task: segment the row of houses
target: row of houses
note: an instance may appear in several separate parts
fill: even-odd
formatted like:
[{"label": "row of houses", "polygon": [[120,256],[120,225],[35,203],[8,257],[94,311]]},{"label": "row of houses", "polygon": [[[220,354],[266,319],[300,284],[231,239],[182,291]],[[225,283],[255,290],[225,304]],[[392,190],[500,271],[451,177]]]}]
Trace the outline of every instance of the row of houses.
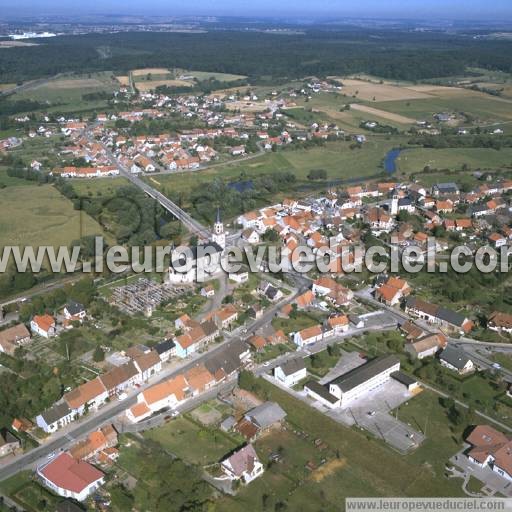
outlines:
[{"label": "row of houses", "polygon": [[47,433],[52,433],[72,422],[90,410],[95,410],[109,400],[136,386],[141,385],[162,370],[162,363],[169,358],[174,348],[167,342],[163,342],[156,347],[161,347],[161,357],[157,348],[144,352],[138,352],[126,363],[114,368],[66,393],[59,402],[36,417],[36,424]]},{"label": "row of houses", "polygon": [[227,343],[219,350],[207,357],[204,362],[176,375],[145,390],[137,396],[137,403],[126,412],[127,418],[133,422],[140,422],[158,411],[175,408],[188,399],[206,391],[214,386],[231,378],[244,366],[250,363],[250,351],[248,345],[241,340],[235,340]]}]

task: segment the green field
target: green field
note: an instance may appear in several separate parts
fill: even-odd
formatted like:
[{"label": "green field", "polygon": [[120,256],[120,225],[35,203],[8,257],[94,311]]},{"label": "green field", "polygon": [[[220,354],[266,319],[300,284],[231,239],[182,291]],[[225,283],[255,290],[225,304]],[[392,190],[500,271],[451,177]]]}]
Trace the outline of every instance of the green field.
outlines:
[{"label": "green field", "polygon": [[203,71],[184,71],[184,75],[192,76],[199,81],[207,80],[211,78],[218,81],[224,82],[228,82],[245,79],[247,77],[243,75],[230,74],[226,73],[211,72]]},{"label": "green field", "polygon": [[[295,442],[290,445],[281,443],[284,448],[283,462],[275,465],[260,478],[241,490],[235,498],[225,498],[219,503],[221,512],[263,511],[261,493],[269,494],[274,501],[286,501],[289,510],[300,511],[320,510],[325,511],[343,510],[344,497],[365,496],[463,496],[459,480],[448,480],[444,475],[443,467],[445,460],[457,451],[458,445],[454,442],[450,445],[443,439],[435,451],[425,450],[416,455],[401,456],[385,445],[359,431],[344,427],[265,381],[260,381],[263,391],[269,400],[277,401],[287,412],[287,421],[293,426],[293,430],[307,433],[309,441]],[[318,438],[328,445],[328,452],[336,454],[335,459],[342,461],[341,465],[318,482],[303,472],[304,460],[317,460],[311,452],[310,442]],[[256,447],[261,457],[268,453],[267,444],[276,442],[270,439],[256,442]],[[434,444],[439,432],[432,430]]]},{"label": "green field", "polygon": [[85,109],[105,108],[107,104],[105,100],[98,100],[86,101],[81,97],[86,94],[105,92],[110,94],[119,88],[117,81],[112,79],[112,74],[107,71],[76,76],[72,75],[50,80],[44,84],[18,92],[10,97],[12,101],[27,99],[43,102],[49,102],[51,105],[48,111],[79,111]]},{"label": "green field", "polygon": [[116,190],[124,186],[130,186],[130,182],[124,177],[114,177],[111,178],[74,179],[69,181],[73,187],[78,196],[83,197],[111,197],[116,191]]},{"label": "green field", "polygon": [[488,148],[452,148],[440,149],[418,148],[404,151],[396,160],[399,171],[408,174],[421,172],[425,166],[438,169],[460,169],[463,164],[467,164],[471,170],[482,169],[493,169],[505,167],[512,167],[512,148],[503,148],[500,150],[496,150]]},{"label": "green field", "polygon": [[242,442],[218,430],[200,426],[200,425],[186,417],[180,417],[173,420],[161,427],[148,431],[143,435],[148,439],[155,441],[161,444],[164,449],[190,463],[201,465],[209,464],[217,462],[239,445]]},{"label": "green field", "polygon": [[342,179],[365,178],[376,174],[382,171],[381,163],[388,150],[399,145],[402,139],[395,137],[392,141],[384,138],[373,137],[359,149],[350,149],[350,142],[339,141],[326,143],[325,147],[320,147],[307,150],[290,150],[267,153],[249,160],[222,165],[201,171],[177,173],[169,175],[158,175],[148,182],[155,186],[177,192],[189,192],[199,185],[205,184],[217,177],[227,181],[237,180],[243,175],[245,180],[280,171],[292,171],[296,176],[298,181],[307,181],[307,175],[311,169],[326,169],[329,180]]},{"label": "green field", "polygon": [[419,99],[379,102],[377,105],[371,104],[380,109],[410,117],[417,119],[422,119],[431,120],[433,114],[440,112],[463,112],[471,115],[475,118],[481,121],[492,121],[501,120],[508,121],[512,120],[512,102],[509,100],[502,99],[487,95],[468,91],[463,91],[458,94],[443,97],[435,97],[427,99]]},{"label": "green field", "polygon": [[71,242],[83,236],[103,233],[101,226],[84,212],[74,210],[71,202],[65,198],[51,185],[31,185],[13,186],[0,190],[0,231],[3,245],[40,246],[40,245],[67,246]]},{"label": "green field", "polygon": [[44,502],[44,507],[48,510],[54,510],[58,503],[63,500],[52,493],[33,479],[33,473],[30,471],[23,471],[0,483],[0,491],[9,497],[29,512],[40,512]]}]

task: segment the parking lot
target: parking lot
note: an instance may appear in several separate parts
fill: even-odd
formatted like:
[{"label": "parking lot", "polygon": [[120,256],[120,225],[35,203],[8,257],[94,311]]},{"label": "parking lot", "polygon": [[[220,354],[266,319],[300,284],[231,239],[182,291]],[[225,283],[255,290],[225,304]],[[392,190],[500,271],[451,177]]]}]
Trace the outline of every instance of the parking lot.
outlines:
[{"label": "parking lot", "polygon": [[326,414],[333,419],[348,426],[357,426],[372,433],[402,453],[406,453],[415,449],[424,441],[425,436],[395,416],[391,412],[403,403],[414,398],[414,394],[410,392],[400,383],[394,380],[390,380],[374,391],[356,400],[348,408],[331,410]]}]

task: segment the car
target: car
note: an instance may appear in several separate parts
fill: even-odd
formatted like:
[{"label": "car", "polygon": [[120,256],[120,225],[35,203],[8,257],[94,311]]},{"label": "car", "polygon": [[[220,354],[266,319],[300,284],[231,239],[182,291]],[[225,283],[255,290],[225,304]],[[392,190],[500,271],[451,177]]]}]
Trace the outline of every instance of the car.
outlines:
[{"label": "car", "polygon": [[376,411],[370,411],[366,414],[368,414],[368,416],[373,417],[376,413]]},{"label": "car", "polygon": [[264,367],[268,367],[270,364],[270,362],[269,361],[265,361],[263,364]]},{"label": "car", "polygon": [[492,369],[493,368],[498,370],[501,369],[501,365],[498,363],[493,363],[492,365]]},{"label": "car", "polygon": [[118,395],[118,400],[121,401],[126,400],[128,397],[127,393],[123,392]]}]

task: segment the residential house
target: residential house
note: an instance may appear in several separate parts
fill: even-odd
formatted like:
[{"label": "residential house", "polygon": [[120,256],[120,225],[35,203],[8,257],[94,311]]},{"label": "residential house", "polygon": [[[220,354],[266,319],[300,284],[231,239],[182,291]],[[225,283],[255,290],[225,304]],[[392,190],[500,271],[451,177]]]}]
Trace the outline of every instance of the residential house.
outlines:
[{"label": "residential house", "polygon": [[437,334],[428,334],[417,338],[408,343],[405,344],[405,350],[412,355],[413,358],[421,359],[433,356],[441,349],[445,349],[447,342],[446,338],[443,334],[439,333]]},{"label": "residential house", "polygon": [[99,377],[109,396],[111,398],[123,392],[130,387],[141,382],[142,380],[138,369],[132,361],[116,367],[101,375]]},{"label": "residential house", "polygon": [[34,334],[47,338],[53,337],[56,333],[56,323],[54,318],[51,315],[46,314],[42,315],[35,315],[32,319],[30,324],[31,330]]},{"label": "residential house", "polygon": [[405,312],[409,314],[425,320],[430,323],[435,324],[449,331],[454,331],[464,333],[470,332],[474,328],[474,323],[468,318],[461,314],[440,306],[432,304],[415,297],[407,297],[405,304]]},{"label": "residential house", "polygon": [[236,452],[221,462],[221,467],[224,473],[232,480],[240,480],[247,484],[263,474],[264,470],[264,466],[260,461],[252,445],[250,443]]},{"label": "residential house", "polygon": [[68,320],[74,320],[83,321],[86,316],[86,310],[84,306],[76,301],[70,300],[66,305],[63,310],[65,318]]},{"label": "residential house", "polygon": [[375,290],[375,298],[388,306],[393,306],[399,303],[402,298],[410,294],[411,288],[407,282],[401,278],[392,276],[387,279],[384,283]]},{"label": "residential house", "polygon": [[300,348],[315,343],[323,338],[323,330],[321,325],[316,325],[297,332],[293,333],[293,342]]},{"label": "residential house", "polygon": [[215,323],[219,329],[229,329],[232,325],[238,318],[238,312],[233,304],[228,304],[223,308],[214,313],[212,317]]},{"label": "residential house", "polygon": [[497,332],[505,332],[511,335],[512,331],[512,315],[505,313],[496,311],[491,314],[489,318],[487,325],[488,328]]},{"label": "residential house", "polygon": [[146,382],[153,376],[160,372],[162,368],[162,362],[159,355],[154,349],[149,352],[134,358],[133,362],[138,370],[142,381]]},{"label": "residential house", "polygon": [[170,358],[176,355],[176,345],[172,339],[168,339],[161,342],[156,345],[154,349],[159,356],[162,363],[169,361]]},{"label": "residential house", "polygon": [[97,430],[92,432],[83,440],[73,445],[69,450],[70,455],[77,460],[89,460],[96,456],[100,452],[108,448],[115,447],[118,443],[118,434],[112,425],[107,425]]},{"label": "residential house", "polygon": [[439,357],[441,365],[451,370],[456,372],[461,375],[470,372],[474,369],[474,363],[462,349],[448,345],[442,352]]},{"label": "residential house", "polygon": [[212,388],[216,383],[215,377],[210,372],[203,364],[199,364],[186,371],[185,376],[191,395],[195,396],[208,390]]},{"label": "residential house", "polygon": [[104,404],[108,397],[108,392],[99,377],[98,377],[81,385],[64,395],[63,398],[69,407],[75,414],[82,415],[88,409],[97,409],[100,405]]},{"label": "residential house", "polygon": [[19,324],[0,331],[0,352],[3,352],[9,355],[14,355],[15,349],[19,346],[23,346],[30,342],[30,333],[24,324]]},{"label": "residential house", "polygon": [[75,420],[76,414],[68,405],[65,401],[54,404],[51,408],[44,411],[36,417],[36,424],[47,433],[50,434]]},{"label": "residential house", "polygon": [[483,468],[489,467],[496,473],[508,481],[512,481],[512,441],[504,434],[487,425],[477,425],[466,439],[471,447],[467,453],[469,460],[473,463]]},{"label": "residential house", "polygon": [[10,454],[14,454],[21,446],[20,440],[9,431],[6,429],[2,429],[0,432],[0,458]]},{"label": "residential house", "polygon": [[307,376],[307,371],[304,359],[299,357],[290,360],[274,368],[274,377],[288,387],[292,387]]},{"label": "residential house", "polygon": [[100,487],[104,482],[105,475],[99,470],[87,462],[75,460],[68,452],[63,452],[44,464],[37,469],[37,474],[45,485],[58,495],[65,497],[72,498],[78,501],[83,501]]}]

